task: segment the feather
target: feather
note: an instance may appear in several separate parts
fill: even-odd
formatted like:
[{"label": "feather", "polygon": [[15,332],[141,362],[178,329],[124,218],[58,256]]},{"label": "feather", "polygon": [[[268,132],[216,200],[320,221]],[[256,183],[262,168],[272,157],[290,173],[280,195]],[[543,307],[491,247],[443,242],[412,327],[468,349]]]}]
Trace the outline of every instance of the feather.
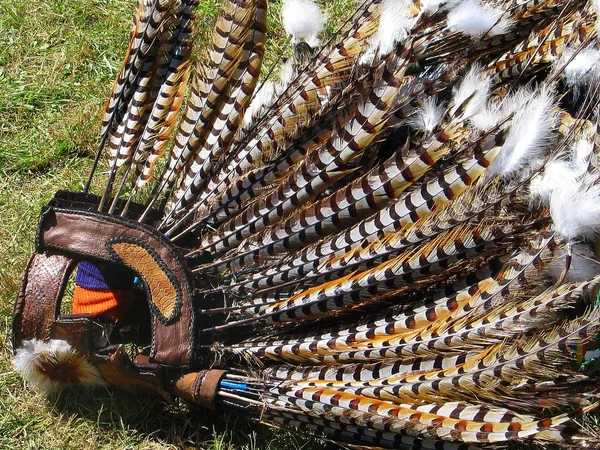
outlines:
[{"label": "feather", "polygon": [[193,10],[195,2],[181,3],[178,11],[180,32],[174,33],[176,37],[169,61],[169,66],[163,80],[151,112],[133,157],[137,164],[137,178],[135,189],[143,187],[149,180],[155,164],[165,151],[171,134],[175,126],[177,116],[182,103],[190,72],[190,66],[189,59],[191,51],[191,40],[192,24],[194,20]]},{"label": "feather", "polygon": [[461,32],[473,38],[478,38],[484,35],[492,36],[506,34],[512,28],[512,22],[507,17],[506,13],[500,9],[479,2],[475,0],[463,0],[450,10],[447,19],[447,26],[449,30]]},{"label": "feather", "polygon": [[131,156],[142,126],[141,122],[146,110],[153,101],[152,88],[153,71],[161,66],[161,58],[157,57],[159,48],[163,45],[165,38],[168,38],[167,25],[173,14],[172,0],[158,0],[150,2],[145,1],[141,3],[134,19],[134,31],[131,38],[126,59],[120,74],[113,87],[113,91],[105,110],[102,135],[107,134],[109,138],[109,149],[111,157],[109,164],[113,170],[126,162]]},{"label": "feather", "polygon": [[373,15],[380,0],[366,2],[365,6],[357,12],[356,24],[347,31],[342,42],[336,46],[321,51],[313,66],[296,78],[274,105],[270,116],[259,124],[252,133],[242,137],[242,141],[233,143],[241,149],[230,158],[224,169],[209,182],[204,194],[197,200],[207,203],[214,203],[216,199],[236,177],[243,175],[261,155],[275,151],[281,142],[292,136],[299,137],[303,130],[317,123],[318,114],[311,118],[311,113],[318,104],[317,92],[340,83],[348,79],[354,61],[364,48],[366,39],[374,32]]},{"label": "feather", "polygon": [[[213,236],[208,236],[201,245],[204,250],[223,251],[228,247],[236,245],[249,234],[246,230],[252,227],[252,231],[258,231],[266,226],[280,221],[283,215],[311,200],[351,170],[350,163],[358,158],[365,149],[381,134],[385,131],[385,122],[389,110],[394,102],[406,101],[412,92],[411,85],[405,87],[398,81],[405,69],[405,60],[403,56],[390,58],[382,69],[386,73],[380,86],[375,89],[373,95],[351,111],[353,117],[345,123],[339,123],[340,130],[318,150],[313,152],[300,166],[297,170],[286,177],[278,187],[253,203],[252,207],[222,226]],[[218,247],[214,245],[222,242]]]},{"label": "feather", "polygon": [[12,360],[13,368],[30,384],[48,394],[53,394],[63,389],[67,386],[80,385],[91,387],[107,385],[97,368],[79,354],[66,341],[53,339],[46,342],[35,340],[26,341],[16,352]]},{"label": "feather", "polygon": [[491,100],[482,108],[476,113],[469,118],[470,123],[475,127],[481,130],[486,131],[492,130],[506,120],[510,119],[518,111],[526,105],[532,98],[534,93],[529,86],[524,86],[519,88],[516,92],[508,94],[504,97]]},{"label": "feather", "polygon": [[568,44],[577,46],[585,43],[587,36],[593,32],[593,25],[585,20],[581,20],[578,12],[571,11],[562,17],[558,17],[555,22],[550,23],[541,29],[534,28],[522,46],[509,50],[504,54],[488,64],[488,71],[493,77],[494,83],[515,77],[522,77],[525,72],[537,71],[553,62],[565,52]]},{"label": "feather", "polygon": [[[413,184],[419,181],[450,149],[449,145],[439,145],[434,141],[430,145],[418,148],[414,154],[402,158],[400,150],[396,152],[395,158],[391,158],[384,164],[352,182],[346,188],[293,213],[284,221],[259,233],[255,233],[251,238],[241,243],[236,253],[237,257],[245,256],[245,250],[256,255],[268,247],[268,253],[273,254],[282,251],[295,249],[297,245],[311,243],[322,237],[337,232],[341,224],[349,225],[370,214],[397,198]],[[296,239],[298,244],[292,244]],[[275,245],[283,242],[283,245]]]},{"label": "feather", "polygon": [[490,93],[491,85],[491,80],[485,74],[480,66],[475,63],[469,70],[463,78],[459,86],[454,89],[451,107],[449,113],[452,116],[459,114],[466,119],[480,113],[484,109]]},{"label": "feather", "polygon": [[574,173],[567,163],[563,161],[554,161],[549,163],[545,166],[543,175],[538,175],[533,178],[530,185],[530,194],[533,201],[540,201],[547,206],[550,204],[550,199],[554,190],[562,187],[564,180],[572,179],[574,177]]},{"label": "feather", "polygon": [[407,121],[408,125],[417,130],[429,133],[433,132],[436,127],[441,123],[444,113],[444,109],[443,105],[437,103],[436,97],[431,97],[426,99],[422,107],[418,109],[416,113]]},{"label": "feather", "polygon": [[[227,90],[236,81],[231,79],[237,68],[241,58],[248,57],[248,52],[244,52],[244,45],[251,34],[251,27],[254,23],[254,7],[245,2],[238,6],[235,2],[227,2],[219,16],[209,51],[209,63],[199,68],[191,91],[180,127],[175,137],[175,142],[162,185],[174,183],[181,172],[187,165],[209,132],[210,127],[223,100],[221,93]],[[238,71],[236,75],[238,80],[242,73]],[[186,185],[179,195],[183,195]]]},{"label": "feather", "polygon": [[313,0],[284,0],[281,11],[283,26],[288,35],[292,35],[292,44],[296,44],[299,41],[304,40],[312,47],[316,47],[319,43],[318,37],[322,30],[325,21],[322,13],[318,5]]},{"label": "feather", "polygon": [[360,64],[368,64],[372,63],[375,56],[384,57],[390,54],[394,49],[396,45],[406,39],[410,30],[415,24],[418,18],[412,9],[414,8],[413,4],[408,0],[384,0],[380,7],[378,28],[376,33],[369,38],[370,45],[360,60]]},{"label": "feather", "polygon": [[502,176],[506,177],[515,176],[540,159],[552,141],[554,132],[558,123],[558,117],[555,110],[555,101],[553,92],[550,88],[544,87],[539,94],[530,99],[515,115],[512,121],[510,131],[506,141],[499,155],[488,169],[488,177]]},{"label": "feather", "polygon": [[586,179],[579,181],[571,176],[560,180],[560,188],[552,190],[549,203],[551,215],[556,228],[569,242],[578,238],[593,239],[595,234],[599,230],[600,218],[600,186],[591,183]]}]

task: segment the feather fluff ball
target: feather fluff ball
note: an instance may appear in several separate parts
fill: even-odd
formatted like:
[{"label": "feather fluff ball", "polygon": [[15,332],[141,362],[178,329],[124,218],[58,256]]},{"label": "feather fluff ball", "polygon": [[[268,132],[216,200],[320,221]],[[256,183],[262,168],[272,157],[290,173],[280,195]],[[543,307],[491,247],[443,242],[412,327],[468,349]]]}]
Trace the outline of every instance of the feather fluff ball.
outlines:
[{"label": "feather fluff ball", "polygon": [[22,347],[17,350],[12,362],[14,370],[20,374],[24,380],[46,394],[51,394],[73,385],[82,385],[89,387],[106,384],[97,369],[83,357],[79,355],[65,340],[52,340],[45,342],[38,340],[23,341]]},{"label": "feather fluff ball", "polygon": [[318,36],[323,28],[324,18],[318,5],[313,0],[284,0],[281,12],[284,29],[288,34],[292,36],[292,45],[300,41],[306,41],[311,47],[315,47],[319,45]]}]

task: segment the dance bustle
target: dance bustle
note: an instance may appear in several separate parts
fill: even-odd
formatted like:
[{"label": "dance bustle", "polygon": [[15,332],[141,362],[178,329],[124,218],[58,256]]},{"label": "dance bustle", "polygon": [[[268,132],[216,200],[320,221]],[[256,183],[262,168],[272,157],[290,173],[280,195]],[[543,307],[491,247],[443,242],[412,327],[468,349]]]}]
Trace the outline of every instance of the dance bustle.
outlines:
[{"label": "dance bustle", "polygon": [[[295,47],[278,74],[262,67],[267,33],[267,0],[225,0],[210,42],[197,59],[192,45],[196,0],[138,0],[130,44],[104,113],[98,155],[84,192],[58,192],[41,214],[35,250],[17,300],[14,317],[15,367],[26,380],[47,391],[78,384],[106,384],[171,400],[175,397],[218,411],[236,411],[259,422],[300,430],[352,445],[381,448],[467,448],[514,441],[571,446],[600,445],[579,419],[598,405],[598,364],[581,362],[593,356],[600,315],[594,304],[600,279],[597,240],[600,223],[599,53],[600,3],[580,0],[427,0],[371,0],[358,3],[340,30],[326,35],[325,18],[313,0],[284,0],[282,22]],[[72,314],[60,314],[66,284],[79,265]]]}]

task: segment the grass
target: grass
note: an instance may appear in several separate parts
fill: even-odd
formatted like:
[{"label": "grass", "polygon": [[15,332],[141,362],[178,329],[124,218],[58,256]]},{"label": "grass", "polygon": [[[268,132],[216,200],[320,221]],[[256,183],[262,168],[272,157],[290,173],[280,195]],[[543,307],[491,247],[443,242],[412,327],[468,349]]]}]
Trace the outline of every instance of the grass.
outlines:
[{"label": "grass", "polygon": [[[11,369],[10,360],[12,353],[10,338],[12,308],[26,262],[33,249],[33,234],[40,209],[58,189],[81,190],[92,161],[98,138],[100,113],[126,48],[134,4],[134,0],[0,0],[0,169],[0,347],[0,449],[150,449],[163,450],[176,448],[218,450],[233,449],[262,450],[323,449],[323,444],[264,427],[258,427],[239,418],[167,405],[155,400],[128,396],[119,392],[99,391],[93,393],[65,392],[59,398],[48,400],[29,390]],[[271,53],[265,62],[266,70],[276,63],[278,55],[290,52],[289,46],[278,19],[279,2],[270,0],[270,33],[267,45]],[[348,15],[349,0],[323,2],[330,19],[329,32]],[[219,9],[214,0],[201,0],[199,7],[201,13],[200,30],[210,30]],[[206,38],[207,32],[200,31],[199,39]]]}]

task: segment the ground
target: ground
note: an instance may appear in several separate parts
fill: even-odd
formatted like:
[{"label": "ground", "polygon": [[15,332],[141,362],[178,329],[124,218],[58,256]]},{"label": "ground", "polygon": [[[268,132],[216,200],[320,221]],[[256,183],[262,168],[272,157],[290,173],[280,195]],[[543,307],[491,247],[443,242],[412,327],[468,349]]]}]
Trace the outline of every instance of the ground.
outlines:
[{"label": "ground", "polygon": [[[128,0],[0,0],[0,243],[0,422],[0,449],[134,449],[244,449],[277,450],[306,448],[317,449],[325,448],[323,444],[249,423],[240,418],[196,411],[109,391],[63,393],[60,397],[48,400],[29,390],[12,370],[11,319],[13,304],[27,260],[33,249],[33,237],[39,210],[58,189],[81,190],[92,162],[98,139],[100,114],[125,51],[135,1]],[[271,67],[290,48],[278,20],[279,1],[270,1],[270,30],[266,68]],[[329,34],[347,16],[349,0],[322,2],[329,17],[328,29]],[[198,40],[204,39],[218,11],[215,0],[200,1],[199,11],[202,15]]]}]

